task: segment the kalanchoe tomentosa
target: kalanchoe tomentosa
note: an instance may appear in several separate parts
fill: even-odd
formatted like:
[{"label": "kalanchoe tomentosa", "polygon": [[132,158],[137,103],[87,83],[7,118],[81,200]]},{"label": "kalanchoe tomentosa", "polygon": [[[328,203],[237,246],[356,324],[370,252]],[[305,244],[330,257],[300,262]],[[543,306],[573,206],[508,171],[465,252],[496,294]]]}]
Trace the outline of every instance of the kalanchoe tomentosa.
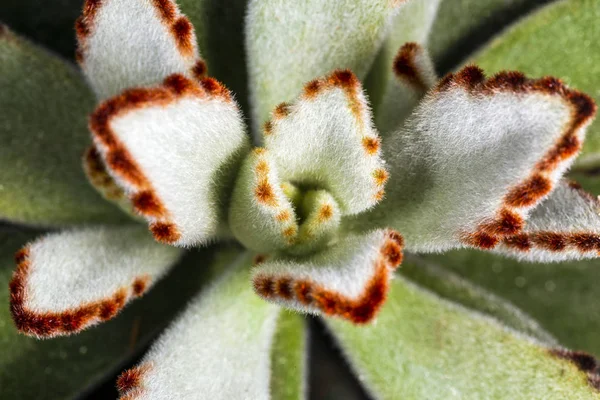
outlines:
[{"label": "kalanchoe tomentosa", "polygon": [[[397,383],[388,372],[378,371],[355,347],[363,329],[366,338],[397,329],[391,337],[404,353],[433,351],[426,346],[410,349],[411,338],[440,336],[440,363],[474,361],[479,354],[505,366],[485,382],[506,378],[516,389],[507,399],[570,395],[597,399],[600,383],[595,360],[586,354],[546,348],[557,343],[512,307],[482,295],[472,307],[492,314],[546,343],[540,344],[479,315],[445,302],[401,278],[391,281],[405,251],[412,255],[472,247],[527,261],[558,261],[597,258],[600,254],[600,205],[598,200],[562,177],[582,149],[585,131],[597,112],[592,98],[551,77],[531,79],[519,72],[501,72],[488,78],[473,64],[439,79],[425,46],[423,38],[437,11],[438,1],[308,1],[297,4],[259,0],[249,1],[245,22],[251,124],[248,128],[234,93],[212,76],[191,23],[172,0],[87,0],[75,27],[78,41],[77,61],[99,101],[88,122],[93,141],[82,161],[90,183],[108,200],[118,204],[130,221],[123,225],[91,226],[43,236],[17,252],[17,267],[10,285],[11,314],[20,332],[42,338],[71,334],[115,316],[130,300],[143,294],[172,268],[187,248],[237,241],[246,249],[225,245],[220,261],[223,272],[206,292],[201,293],[158,340],[138,366],[123,373],[117,382],[123,398],[302,398],[304,391],[303,378],[289,379],[289,369],[302,376],[302,357],[279,363],[273,349],[289,352],[304,348],[301,340],[290,346],[280,345],[305,329],[297,316],[281,312],[281,307],[323,316],[370,393],[377,398],[444,398],[453,386],[441,384],[435,393],[422,393],[417,372]],[[413,13],[423,20],[419,36],[398,33]],[[470,393],[492,392],[494,388],[457,378],[452,382]],[[11,49],[26,45],[4,27],[2,41]],[[361,82],[373,64],[386,67],[371,70],[369,92],[374,112]],[[396,359],[391,369],[431,367]],[[401,40],[393,58],[383,50]],[[465,354],[467,358],[443,358],[447,351]],[[540,386],[526,387],[534,375]]]}]

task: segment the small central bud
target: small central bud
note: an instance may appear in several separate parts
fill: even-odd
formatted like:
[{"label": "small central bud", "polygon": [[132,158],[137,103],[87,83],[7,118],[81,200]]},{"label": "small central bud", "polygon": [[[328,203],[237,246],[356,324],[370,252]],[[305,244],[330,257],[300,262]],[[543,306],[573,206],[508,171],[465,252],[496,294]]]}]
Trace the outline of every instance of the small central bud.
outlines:
[{"label": "small central bud", "polygon": [[297,224],[299,225],[298,233],[290,247],[285,250],[293,254],[303,254],[315,251],[327,245],[335,236],[341,220],[341,212],[338,204],[331,194],[327,190],[311,187],[305,187],[288,182],[284,182],[281,186],[283,192],[293,206]]}]

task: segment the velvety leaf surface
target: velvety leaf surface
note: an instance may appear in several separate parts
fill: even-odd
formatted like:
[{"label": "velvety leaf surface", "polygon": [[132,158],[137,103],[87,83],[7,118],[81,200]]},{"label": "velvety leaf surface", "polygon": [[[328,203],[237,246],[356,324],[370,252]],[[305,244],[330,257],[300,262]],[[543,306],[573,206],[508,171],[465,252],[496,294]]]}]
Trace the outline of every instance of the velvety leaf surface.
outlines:
[{"label": "velvety leaf surface", "polygon": [[73,334],[114,317],[129,302],[145,293],[156,281],[161,279],[181,258],[183,250],[157,243],[144,226],[136,224],[109,228],[100,226],[61,232],[54,232],[40,237],[24,246],[14,258],[18,264],[10,285],[11,314],[19,331],[28,335],[43,338]]},{"label": "velvety leaf surface", "polygon": [[377,116],[380,103],[388,85],[389,80],[393,78],[393,60],[401,46],[408,42],[415,42],[422,45],[426,45],[431,27],[436,18],[438,6],[441,0],[411,0],[399,10],[390,23],[390,30],[365,80],[364,85],[369,95],[369,98],[375,114]]},{"label": "velvety leaf surface", "polygon": [[224,83],[234,94],[236,100],[244,111],[248,110],[246,54],[244,46],[244,18],[248,0],[231,0],[227,1],[215,0],[177,0],[180,9],[190,20],[194,26],[200,52],[208,67],[208,74]]},{"label": "velvety leaf surface", "polygon": [[[517,24],[489,43],[484,49],[468,61],[479,65],[491,74],[504,69],[516,69],[532,76],[551,75],[562,79],[573,88],[583,91],[595,99],[596,103],[600,103],[600,40],[600,3],[596,0],[572,0],[558,2],[545,8]],[[597,119],[589,128],[582,154],[576,163],[600,165],[600,124]]]},{"label": "velvety leaf surface", "polygon": [[479,285],[500,296],[504,297],[536,319],[544,328],[556,337],[561,344],[577,350],[583,350],[600,356],[600,310],[598,306],[600,299],[600,266],[598,260],[547,264],[533,263],[525,263],[483,252],[462,250],[449,253],[442,256],[429,256],[445,267],[449,268]]},{"label": "velvety leaf surface", "polygon": [[91,143],[87,127],[87,116],[93,108],[94,98],[80,75],[73,66],[18,37],[4,28],[0,29],[0,108],[2,112],[0,131],[0,218],[35,225],[60,225],[85,222],[112,223],[128,219],[124,213],[104,200],[89,184],[82,169],[81,160],[84,150]]},{"label": "velvety leaf surface", "polygon": [[[276,341],[275,337],[285,321],[278,318],[282,309],[263,301],[255,295],[249,282],[249,270],[254,258],[251,254],[245,253],[234,260],[224,274],[190,302],[186,309],[155,343],[137,366],[126,371],[119,377],[117,384],[123,399],[192,399],[198,397],[220,399],[281,399],[272,395],[272,347]],[[293,384],[302,378],[303,368],[284,363],[277,363],[278,373],[296,373],[302,375],[286,383]],[[302,350],[303,340],[288,341],[287,346],[294,345],[299,349],[286,348],[284,353]],[[296,387],[296,399],[301,388]]]},{"label": "velvety leaf surface", "polygon": [[99,102],[114,96],[132,87],[144,87],[158,83],[171,74],[177,73],[199,78],[204,77],[206,72],[206,65],[198,51],[194,29],[190,21],[178,8],[175,0],[142,0],[108,1],[86,0],[82,13],[75,25],[78,44],[76,59],[85,76],[87,81],[94,91]]},{"label": "velvety leaf surface", "polygon": [[550,354],[547,349],[525,337],[501,326],[495,321],[443,300],[399,277],[393,283],[388,301],[375,324],[363,327],[357,327],[347,323],[333,320],[326,321],[362,383],[378,399],[397,399],[399,394],[405,399],[455,399],[474,398],[497,399],[599,399],[600,393],[589,384],[586,374],[578,369],[575,364]]},{"label": "velvety leaf surface", "polygon": [[533,337],[546,344],[557,345],[556,340],[550,334],[543,330],[537,322],[507,301],[500,297],[492,294],[473,284],[459,275],[432,262],[420,256],[407,255],[406,260],[398,271],[404,276],[421,286],[430,290],[440,296],[469,308],[491,316],[499,320],[507,326]]},{"label": "velvety leaf surface", "polygon": [[[529,80],[519,72],[505,72],[487,78],[477,66],[468,66],[445,77],[419,104],[405,124],[383,144],[384,155],[390,175],[385,198],[380,206],[348,223],[362,229],[373,223],[395,228],[405,236],[407,250],[419,252],[435,252],[468,246],[488,249],[518,233],[530,211],[550,193],[575,158],[585,136],[585,129],[595,114],[595,106],[592,99],[552,78]],[[550,236],[546,235],[531,243],[537,249],[549,249]],[[579,253],[567,251],[560,253],[561,258],[579,259]],[[542,251],[528,254],[547,260],[554,256]]]},{"label": "velvety leaf surface", "polygon": [[455,67],[474,50],[508,24],[539,6],[553,0],[442,0],[438,10],[437,17],[431,29],[429,40],[429,48],[440,72],[444,73]]},{"label": "velvety leaf surface", "polygon": [[277,326],[271,349],[271,371],[270,392],[273,400],[303,400],[306,396],[306,386],[308,339],[308,327],[304,317],[297,313],[282,310],[278,317]]},{"label": "velvety leaf surface", "polygon": [[0,235],[0,339],[0,383],[2,397],[24,399],[70,399],[79,394],[86,388],[102,379],[104,375],[114,373],[124,361],[133,356],[140,347],[144,347],[187,302],[191,296],[209,280],[226,260],[215,263],[215,251],[206,249],[188,254],[174,270],[145,296],[129,306],[116,318],[98,327],[92,328],[72,337],[46,340],[37,340],[18,333],[10,316],[8,304],[8,284],[15,266],[13,256],[15,251],[35,236],[30,233],[11,232],[3,231]]},{"label": "velvety leaf surface", "polygon": [[246,18],[245,34],[254,128],[254,134],[268,117],[269,112],[279,103],[293,99],[300,91],[303,85],[310,80],[328,73],[335,69],[349,68],[362,80],[372,63],[384,38],[387,23],[394,13],[394,7],[403,3],[384,0],[352,1],[346,0],[327,2],[319,0],[309,0],[289,4],[283,1],[250,1]]}]

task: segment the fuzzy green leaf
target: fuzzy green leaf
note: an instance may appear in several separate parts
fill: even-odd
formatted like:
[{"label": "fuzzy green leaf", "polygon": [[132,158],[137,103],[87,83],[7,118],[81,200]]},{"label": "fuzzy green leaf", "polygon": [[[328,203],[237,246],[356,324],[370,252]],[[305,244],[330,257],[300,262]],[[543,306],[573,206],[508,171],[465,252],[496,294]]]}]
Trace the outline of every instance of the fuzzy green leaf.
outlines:
[{"label": "fuzzy green leaf", "polygon": [[308,340],[306,323],[303,317],[299,314],[282,310],[278,317],[277,327],[271,349],[271,371],[270,390],[272,400],[303,400],[306,396],[306,384]]},{"label": "fuzzy green leaf", "polygon": [[392,66],[393,60],[401,46],[409,42],[414,42],[426,46],[430,30],[437,14],[437,10],[441,0],[411,0],[404,6],[392,20],[390,30],[364,82],[375,116],[378,118],[380,104],[388,86],[389,81],[394,78]]},{"label": "fuzzy green leaf", "polygon": [[[279,397],[271,396],[271,384],[290,374],[301,374],[303,369],[297,359],[304,343],[301,338],[286,338],[284,357],[272,366],[272,348],[282,346],[281,329],[303,329],[302,322],[294,327],[284,327],[287,317],[279,318],[280,308],[263,301],[253,293],[249,280],[249,270],[253,257],[248,252],[235,260],[221,278],[214,281],[209,290],[202,293],[190,302],[187,308],[156,342],[138,366],[123,373],[119,379],[118,386],[124,399],[132,397],[139,399],[173,398],[182,399],[195,398],[200,392],[204,398],[228,399],[274,399],[302,398],[302,377],[286,378],[289,387],[277,387]],[[271,371],[278,367],[275,379]]]},{"label": "fuzzy green leaf", "polygon": [[557,345],[556,340],[550,334],[543,330],[537,322],[510,303],[500,297],[488,292],[466,280],[460,276],[421,256],[409,255],[400,270],[401,274],[417,284],[434,292],[442,297],[460,304],[464,306],[496,318],[509,327],[533,337],[549,345]]},{"label": "fuzzy green leaf", "polygon": [[[468,61],[481,65],[489,74],[505,69],[516,69],[532,76],[551,75],[562,79],[572,87],[587,93],[595,99],[596,103],[600,103],[600,63],[597,58],[600,53],[600,43],[597,39],[600,35],[600,3],[596,0],[575,0],[558,2],[545,8],[510,28]],[[581,166],[600,167],[600,123],[597,118],[588,131],[582,154],[576,162]]]},{"label": "fuzzy green leaf", "polygon": [[524,263],[487,253],[463,250],[448,253],[443,256],[428,256],[439,264],[452,270],[494,293],[509,300],[534,318],[562,344],[578,350],[584,350],[600,356],[600,310],[598,306],[600,295],[598,284],[600,280],[600,269],[597,260],[546,264],[536,263]]},{"label": "fuzzy green leaf", "polygon": [[549,0],[443,0],[439,6],[436,20],[432,26],[428,42],[430,51],[440,70],[443,73],[455,67],[485,40],[512,21]]},{"label": "fuzzy green leaf", "polygon": [[68,338],[59,338],[41,341],[18,333],[10,316],[8,304],[9,300],[8,285],[15,267],[13,253],[34,237],[33,233],[2,231],[0,235],[0,381],[2,397],[11,398],[45,400],[72,399],[103,379],[108,374],[114,374],[121,364],[136,355],[166,324],[209,279],[220,271],[221,266],[229,261],[236,254],[237,248],[230,248],[231,254],[226,253],[218,258],[214,247],[191,253],[145,296],[127,308],[113,320]]},{"label": "fuzzy green leaf", "polygon": [[361,80],[365,76],[375,57],[380,45],[384,39],[387,23],[394,13],[394,5],[403,1],[375,0],[344,0],[334,1],[308,0],[291,3],[284,1],[255,1],[249,2],[246,20],[246,45],[249,71],[251,104],[254,118],[254,132],[258,134],[258,127],[267,120],[270,111],[279,103],[291,100],[296,97],[305,83],[317,77],[325,75],[335,69],[351,69]]},{"label": "fuzzy green leaf", "polygon": [[0,107],[2,113],[0,128],[0,218],[22,223],[45,226],[92,222],[114,223],[128,219],[124,213],[101,197],[88,182],[82,169],[81,160],[84,151],[90,142],[87,126],[87,115],[93,109],[94,98],[80,75],[73,66],[18,37],[2,26],[0,33]]},{"label": "fuzzy green leaf", "polygon": [[246,64],[246,54],[244,46],[244,18],[248,0],[231,0],[227,1],[215,0],[176,0],[181,10],[190,20],[194,26],[199,48],[203,59],[207,63],[209,75],[224,83],[235,95],[236,100],[244,111],[248,110],[247,104],[248,100],[248,84]]},{"label": "fuzzy green leaf", "polygon": [[600,392],[588,383],[588,376],[577,368],[575,364],[551,354],[548,349],[526,337],[502,326],[496,321],[448,302],[398,277],[393,283],[388,301],[375,324],[365,327],[357,327],[344,322],[328,320],[327,324],[339,342],[354,371],[375,399],[443,399],[485,398],[490,399],[568,399],[575,400],[600,398]]}]

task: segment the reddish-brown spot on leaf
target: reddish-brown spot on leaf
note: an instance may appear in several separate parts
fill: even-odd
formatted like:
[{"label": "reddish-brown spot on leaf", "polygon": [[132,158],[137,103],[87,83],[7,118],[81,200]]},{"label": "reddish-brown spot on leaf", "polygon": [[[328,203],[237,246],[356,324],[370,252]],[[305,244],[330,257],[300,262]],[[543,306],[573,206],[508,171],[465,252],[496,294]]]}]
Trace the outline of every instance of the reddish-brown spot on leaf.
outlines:
[{"label": "reddish-brown spot on leaf", "polygon": [[206,77],[201,80],[200,83],[203,89],[209,94],[214,97],[220,98],[225,101],[229,102],[231,99],[231,95],[229,90],[217,80],[211,77]]},{"label": "reddish-brown spot on leaf", "polygon": [[469,234],[463,235],[462,240],[465,243],[477,248],[485,249],[489,250],[495,248],[499,241],[499,238],[488,234],[484,232],[477,232]]},{"label": "reddish-brown spot on leaf", "polygon": [[155,222],[150,225],[150,229],[154,236],[156,240],[162,243],[170,244],[174,243],[179,239],[181,235],[178,229],[175,224],[171,223],[159,222]]},{"label": "reddish-brown spot on leaf", "polygon": [[154,0],[154,5],[159,13],[160,16],[164,23],[170,24],[173,23],[176,17],[177,11],[176,7],[174,2],[170,0]]},{"label": "reddish-brown spot on leaf", "polygon": [[255,167],[255,170],[256,174],[264,179],[266,179],[266,175],[269,173],[270,169],[268,164],[266,160],[263,159],[258,161]]},{"label": "reddish-brown spot on leaf", "polygon": [[144,215],[158,218],[166,216],[166,211],[161,201],[152,191],[148,190],[144,190],[139,192],[134,195],[132,199],[132,203],[134,207],[139,213]]},{"label": "reddish-brown spot on leaf", "polygon": [[178,96],[189,95],[193,95],[197,97],[203,97],[203,92],[200,88],[197,83],[182,74],[172,74],[163,80],[163,84],[168,90],[172,91],[174,95]]},{"label": "reddish-brown spot on leaf", "polygon": [[144,363],[140,365],[129,369],[125,371],[118,377],[116,386],[118,390],[121,395],[125,395],[130,392],[137,390],[141,385],[141,381],[144,375],[149,371],[150,367],[150,363]]},{"label": "reddish-brown spot on leaf", "polygon": [[273,280],[269,277],[260,275],[253,278],[253,286],[256,293],[265,298],[269,298],[273,296],[274,292],[273,285]]},{"label": "reddish-brown spot on leaf", "polygon": [[508,206],[518,208],[531,206],[540,201],[540,199],[549,194],[552,188],[552,184],[550,180],[538,174],[536,174],[519,184],[509,191],[505,197],[504,201]]},{"label": "reddish-brown spot on leaf", "polygon": [[383,186],[388,181],[389,177],[389,173],[384,169],[379,168],[381,169],[376,169],[373,174],[374,179],[377,186]]},{"label": "reddish-brown spot on leaf", "polygon": [[367,154],[372,155],[376,154],[379,150],[380,146],[380,139],[377,137],[371,137],[367,136],[362,139],[362,143],[363,147],[367,153]]},{"label": "reddish-brown spot on leaf", "polygon": [[275,293],[277,296],[287,300],[291,299],[293,297],[292,288],[292,279],[288,277],[282,277],[276,281],[275,286]]},{"label": "reddish-brown spot on leaf", "polygon": [[567,247],[568,241],[566,235],[554,232],[537,232],[530,235],[530,240],[538,247],[554,252],[558,252],[562,251]]},{"label": "reddish-brown spot on leaf", "polygon": [[86,39],[85,38],[90,34],[90,31],[89,27],[85,21],[85,17],[81,16],[76,19],[75,25],[75,29],[77,38],[81,41]]},{"label": "reddish-brown spot on leaf", "polygon": [[304,86],[304,95],[308,98],[313,98],[320,92],[323,87],[323,85],[321,81],[317,80],[313,80],[308,83]]},{"label": "reddish-brown spot on leaf", "polygon": [[524,252],[529,251],[531,247],[531,243],[527,234],[518,234],[516,235],[508,236],[503,239],[503,243],[507,246]]},{"label": "reddish-brown spot on leaf", "polygon": [[333,205],[329,204],[324,204],[320,207],[318,217],[318,221],[322,223],[332,218],[334,213]]},{"label": "reddish-brown spot on leaf", "polygon": [[526,76],[522,73],[518,71],[502,71],[489,79],[486,83],[486,87],[491,90],[495,89],[505,91],[520,91],[522,87],[526,84],[527,80]]},{"label": "reddish-brown spot on leaf", "polygon": [[595,250],[600,252],[600,235],[591,233],[572,233],[569,238],[569,242],[575,246],[579,251],[584,252]]},{"label": "reddish-brown spot on leaf", "polygon": [[566,360],[570,361],[576,365],[579,370],[586,372],[592,372],[596,370],[600,365],[595,357],[590,354],[580,351],[575,351],[564,349],[553,349],[549,352],[553,355]]},{"label": "reddish-brown spot on leaf", "polygon": [[522,230],[525,222],[521,216],[507,209],[501,209],[498,216],[490,222],[484,223],[477,229],[492,236],[497,236],[502,237],[516,234]]},{"label": "reddish-brown spot on leaf", "polygon": [[289,210],[286,210],[282,211],[276,215],[276,220],[280,222],[282,222],[289,221],[291,218],[291,214]]},{"label": "reddish-brown spot on leaf", "polygon": [[273,122],[269,120],[263,124],[263,131],[265,136],[271,135],[273,130]]},{"label": "reddish-brown spot on leaf", "polygon": [[485,75],[483,71],[480,67],[474,65],[470,65],[465,67],[454,75],[454,82],[458,85],[470,90],[475,89],[485,81]]},{"label": "reddish-brown spot on leaf", "polygon": [[267,179],[260,180],[255,189],[255,196],[258,202],[274,207],[277,206],[277,200],[275,194],[271,185]]},{"label": "reddish-brown spot on leaf", "polygon": [[206,63],[202,60],[198,60],[194,65],[192,68],[192,73],[194,77],[198,80],[200,80],[206,76],[207,72],[207,67]]},{"label": "reddish-brown spot on leaf", "polygon": [[192,56],[194,51],[193,32],[194,32],[193,27],[190,21],[185,17],[181,17],[172,25],[171,29],[176,41],[179,51],[185,56]]},{"label": "reddish-brown spot on leaf", "polygon": [[297,234],[297,230],[296,226],[292,225],[283,230],[282,234],[287,238],[292,238]]},{"label": "reddish-brown spot on leaf", "polygon": [[390,266],[396,267],[401,264],[403,257],[402,248],[394,241],[389,241],[384,247],[382,252],[384,256],[388,262]]},{"label": "reddish-brown spot on leaf", "polygon": [[417,43],[411,42],[403,45],[397,54],[393,62],[393,70],[396,77],[407,82],[420,91],[426,91],[428,88],[421,73],[417,68],[416,59],[419,53],[423,51]]},{"label": "reddish-brown spot on leaf", "polygon": [[283,102],[276,106],[273,112],[273,117],[277,119],[280,119],[285,117],[289,114],[290,110],[290,105],[287,103]]},{"label": "reddish-brown spot on leaf", "polygon": [[394,230],[388,230],[386,233],[389,239],[393,241],[397,244],[402,248],[404,247],[404,240],[401,234]]},{"label": "reddish-brown spot on leaf", "polygon": [[142,276],[135,279],[133,285],[132,284],[133,290],[133,294],[138,297],[145,293],[148,287],[150,280],[150,276]]},{"label": "reddish-brown spot on leaf", "polygon": [[122,288],[111,298],[103,301],[100,306],[100,319],[107,320],[115,316],[123,307],[125,303],[127,297],[127,293],[126,289]]},{"label": "reddish-brown spot on leaf", "polygon": [[115,172],[120,176],[135,186],[140,187],[149,186],[148,181],[137,164],[126,149],[122,147],[114,147],[106,156],[106,161],[111,170]]},{"label": "reddish-brown spot on leaf", "polygon": [[312,283],[307,281],[299,281],[294,283],[294,290],[296,299],[302,304],[309,305],[312,301],[311,295],[312,289],[311,290]]},{"label": "reddish-brown spot on leaf", "polygon": [[550,172],[556,168],[560,163],[573,157],[578,153],[582,146],[582,142],[574,133],[562,136],[553,148],[540,160],[536,166],[536,169],[541,172]]},{"label": "reddish-brown spot on leaf", "polygon": [[360,84],[357,77],[351,71],[346,69],[347,70],[337,70],[332,73],[328,80],[331,85],[346,88],[344,89],[354,91]]}]

